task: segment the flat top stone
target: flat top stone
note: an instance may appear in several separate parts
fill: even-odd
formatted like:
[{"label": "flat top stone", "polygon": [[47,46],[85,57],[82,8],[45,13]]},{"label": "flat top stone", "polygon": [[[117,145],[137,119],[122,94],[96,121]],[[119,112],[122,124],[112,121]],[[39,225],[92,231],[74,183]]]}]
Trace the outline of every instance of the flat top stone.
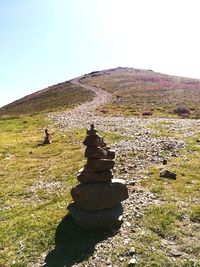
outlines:
[{"label": "flat top stone", "polygon": [[113,184],[114,183],[117,183],[124,184],[125,186],[126,182],[124,179],[116,178],[115,178],[111,180]]},{"label": "flat top stone", "polygon": [[106,158],[108,153],[107,152],[106,150],[100,147],[87,147],[85,151],[85,157],[90,158],[97,159],[101,159]]},{"label": "flat top stone", "polygon": [[128,189],[123,179],[112,179],[115,181],[102,182],[96,183],[80,184],[71,189],[71,194],[73,199],[76,204],[82,208],[86,210],[92,211],[110,208],[121,202],[128,198]]},{"label": "flat top stone", "polygon": [[114,165],[114,161],[113,160],[105,159],[94,159],[88,158],[85,168],[88,170],[90,169],[96,171],[102,171],[110,169],[113,169]]}]

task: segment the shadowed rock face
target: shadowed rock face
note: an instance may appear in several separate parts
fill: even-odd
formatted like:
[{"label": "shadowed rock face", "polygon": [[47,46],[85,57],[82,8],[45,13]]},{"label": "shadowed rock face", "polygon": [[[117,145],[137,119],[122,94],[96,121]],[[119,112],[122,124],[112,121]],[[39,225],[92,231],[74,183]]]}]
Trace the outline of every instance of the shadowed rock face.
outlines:
[{"label": "shadowed rock face", "polygon": [[176,180],[176,173],[172,172],[168,170],[164,170],[160,173],[160,177],[163,178],[167,178],[171,179]]},{"label": "shadowed rock face", "polygon": [[77,178],[79,181],[79,182],[83,184],[88,183],[104,182],[111,181],[112,177],[113,179],[113,174],[112,170],[108,170],[100,172],[91,172],[83,169],[78,173]]},{"label": "shadowed rock face", "polygon": [[113,228],[120,225],[122,221],[123,209],[120,202],[128,198],[128,190],[124,180],[120,179],[113,179],[113,174],[112,170],[114,165],[115,152],[110,150],[106,145],[102,137],[97,134],[97,130],[94,129],[94,125],[92,123],[90,130],[87,130],[87,136],[83,142],[86,147],[85,155],[88,159],[86,164],[82,170],[77,174],[77,179],[82,183],[72,188],[71,193],[74,202],[68,206],[68,210],[78,225],[85,228],[95,228],[102,227]]},{"label": "shadowed rock face", "polygon": [[102,159],[107,158],[107,154],[108,154],[106,150],[100,147],[87,147],[85,151],[85,156],[86,158],[97,159]]},{"label": "shadowed rock face", "polygon": [[87,163],[85,167],[86,167],[86,169],[93,171],[105,171],[111,169],[113,169],[114,165],[114,161],[113,160],[105,159],[88,159]]},{"label": "shadowed rock face", "polygon": [[100,138],[97,134],[95,135],[87,136],[84,141],[83,143],[85,146],[92,147],[98,147],[100,144]]},{"label": "shadowed rock face", "polygon": [[114,206],[120,202],[128,198],[128,191],[126,186],[123,180],[119,179],[113,179],[111,182],[97,183],[84,184],[80,184],[75,187],[71,190],[71,194],[74,201],[76,203],[82,208],[89,211],[95,211],[103,209],[110,208]]}]

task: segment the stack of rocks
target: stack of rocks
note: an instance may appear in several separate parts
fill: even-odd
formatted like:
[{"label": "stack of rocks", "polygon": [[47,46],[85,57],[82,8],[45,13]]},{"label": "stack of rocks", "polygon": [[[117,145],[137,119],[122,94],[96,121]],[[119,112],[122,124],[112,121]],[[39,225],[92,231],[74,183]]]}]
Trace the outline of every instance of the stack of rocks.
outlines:
[{"label": "stack of rocks", "polygon": [[77,224],[82,227],[87,228],[107,227],[112,228],[121,225],[122,221],[123,209],[120,202],[128,198],[128,191],[124,180],[120,179],[113,179],[113,174],[112,170],[114,165],[115,152],[111,150],[106,145],[102,137],[100,137],[92,124],[90,130],[87,130],[87,136],[83,143],[86,146],[85,155],[87,162],[83,169],[80,170],[77,176],[80,183],[71,190],[72,200],[75,201],[68,206],[69,212],[72,216]]}]

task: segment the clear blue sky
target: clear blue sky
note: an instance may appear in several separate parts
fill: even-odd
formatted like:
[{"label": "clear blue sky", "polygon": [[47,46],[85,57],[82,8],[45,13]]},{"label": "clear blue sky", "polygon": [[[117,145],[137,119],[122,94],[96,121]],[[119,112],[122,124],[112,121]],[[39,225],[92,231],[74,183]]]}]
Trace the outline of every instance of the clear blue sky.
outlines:
[{"label": "clear blue sky", "polygon": [[200,41],[199,32],[200,18],[199,14],[200,6],[200,0],[0,0],[0,102],[0,106],[4,105],[28,94],[56,83],[61,82],[92,71],[121,66],[149,69],[160,72],[177,75],[200,78]]}]

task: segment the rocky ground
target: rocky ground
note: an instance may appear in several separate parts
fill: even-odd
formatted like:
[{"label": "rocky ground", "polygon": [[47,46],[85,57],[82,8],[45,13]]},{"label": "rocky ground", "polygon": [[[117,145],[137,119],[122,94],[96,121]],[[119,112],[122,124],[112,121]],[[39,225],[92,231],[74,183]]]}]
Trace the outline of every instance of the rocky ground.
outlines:
[{"label": "rocky ground", "polygon": [[[112,99],[112,95],[104,90],[86,85],[84,87],[95,92],[96,96],[92,102],[83,104],[68,112],[55,113],[48,116],[63,130],[79,128],[89,128],[90,124],[94,123],[96,128],[100,131],[106,131],[118,133],[124,136],[124,140],[118,142],[112,145],[112,149],[115,149],[117,155],[116,159],[115,176],[126,180],[129,188],[129,199],[123,202],[124,212],[124,222],[119,230],[112,236],[96,244],[94,251],[90,257],[79,263],[65,266],[75,266],[80,267],[87,266],[126,266],[127,262],[132,261],[129,265],[133,267],[137,259],[134,248],[131,245],[130,235],[137,237],[142,233],[139,223],[134,225],[131,218],[135,217],[139,220],[147,206],[160,201],[149,191],[139,186],[139,182],[147,177],[143,174],[145,169],[152,164],[158,163],[162,164],[163,160],[167,160],[178,155],[180,148],[185,147],[185,141],[164,136],[155,137],[156,129],[159,125],[164,125],[168,132],[173,134],[180,133],[187,136],[193,135],[200,126],[200,120],[178,119],[154,118],[130,118],[101,116],[95,113],[95,108],[104,104]],[[122,253],[118,253],[118,247],[128,247],[128,251]],[[117,265],[112,264],[112,258],[118,258]],[[79,85],[79,80],[77,79],[72,82]]]}]

